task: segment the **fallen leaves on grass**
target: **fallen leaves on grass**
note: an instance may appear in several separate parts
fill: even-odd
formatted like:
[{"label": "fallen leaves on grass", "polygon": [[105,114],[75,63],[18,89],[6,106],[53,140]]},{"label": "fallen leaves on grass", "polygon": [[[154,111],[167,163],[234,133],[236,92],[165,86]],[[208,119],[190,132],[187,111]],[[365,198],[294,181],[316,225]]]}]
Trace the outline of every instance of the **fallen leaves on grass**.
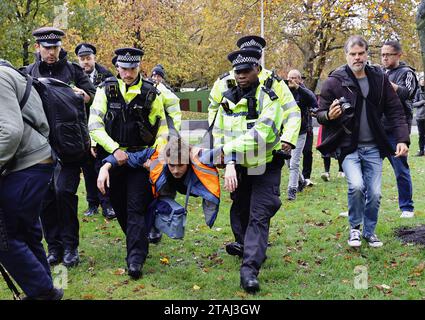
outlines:
[{"label": "fallen leaves on grass", "polygon": [[95,299],[94,295],[90,294],[85,294],[87,295],[83,295],[82,298],[85,300],[93,300]]},{"label": "fallen leaves on grass", "polygon": [[418,277],[420,277],[422,274],[425,268],[425,262],[420,263],[414,270],[413,269],[412,275]]},{"label": "fallen leaves on grass", "polygon": [[196,285],[194,285],[193,288],[193,290],[199,290],[202,288],[200,286]]},{"label": "fallen leaves on grass", "polygon": [[164,257],[160,259],[160,263],[164,265],[169,265],[170,263],[168,257]]},{"label": "fallen leaves on grass", "polygon": [[126,269],[120,268],[116,270],[115,270],[113,274],[116,275],[121,275],[125,274],[126,271],[124,270]]}]

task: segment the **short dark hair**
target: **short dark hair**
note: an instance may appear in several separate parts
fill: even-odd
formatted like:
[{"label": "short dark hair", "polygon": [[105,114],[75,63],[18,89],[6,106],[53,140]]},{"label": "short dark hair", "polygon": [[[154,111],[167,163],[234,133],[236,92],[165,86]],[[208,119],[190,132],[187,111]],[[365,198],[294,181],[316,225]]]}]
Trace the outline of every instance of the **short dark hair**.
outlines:
[{"label": "short dark hair", "polygon": [[385,41],[383,45],[391,46],[394,50],[398,53],[402,52],[402,48],[400,42],[396,40],[389,40]]},{"label": "short dark hair", "polygon": [[350,36],[344,45],[344,52],[347,54],[350,48],[351,48],[356,45],[363,47],[368,51],[369,46],[368,45],[367,41],[362,37],[358,35],[352,35],[354,36]]}]

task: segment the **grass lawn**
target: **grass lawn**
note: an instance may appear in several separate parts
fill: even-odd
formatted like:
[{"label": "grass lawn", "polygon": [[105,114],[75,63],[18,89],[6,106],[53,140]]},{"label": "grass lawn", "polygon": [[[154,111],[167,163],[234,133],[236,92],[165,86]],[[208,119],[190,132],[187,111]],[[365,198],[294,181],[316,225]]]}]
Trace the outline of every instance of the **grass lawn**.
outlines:
[{"label": "grass lawn", "polygon": [[[347,244],[348,228],[347,218],[339,217],[339,213],[347,210],[346,180],[337,177],[337,163],[333,160],[330,182],[324,182],[320,179],[323,163],[319,153],[315,150],[312,180],[317,184],[299,194],[296,201],[290,203],[285,199],[288,176],[287,166],[283,168],[281,190],[282,207],[271,222],[270,235],[271,246],[267,252],[268,258],[261,269],[259,277],[261,290],[256,296],[247,295],[239,286],[239,259],[226,254],[224,245],[234,239],[229,224],[229,213],[230,203],[229,194],[223,190],[220,213],[212,230],[205,226],[199,200],[191,198],[184,240],[172,240],[165,236],[159,245],[151,245],[148,258],[144,266],[142,279],[136,281],[130,280],[125,271],[125,239],[116,221],[107,222],[99,214],[93,218],[85,218],[82,214],[86,207],[84,183],[79,188],[80,240],[81,264],[68,272],[68,286],[65,292],[65,299],[182,299],[186,300],[211,299],[425,299],[425,251],[423,247],[402,244],[393,234],[397,227],[425,224],[425,202],[423,198],[425,187],[425,158],[409,157],[414,188],[415,218],[405,220],[399,219],[397,192],[394,175],[388,161],[385,159],[382,189],[382,200],[377,232],[384,244],[383,248],[371,249],[364,242],[360,250],[350,249]],[[367,268],[368,278],[368,289],[355,289],[356,266]],[[11,295],[4,282],[0,280],[0,299],[10,299]],[[417,152],[417,136],[412,136],[411,155]],[[183,203],[183,195],[177,199]]]}]

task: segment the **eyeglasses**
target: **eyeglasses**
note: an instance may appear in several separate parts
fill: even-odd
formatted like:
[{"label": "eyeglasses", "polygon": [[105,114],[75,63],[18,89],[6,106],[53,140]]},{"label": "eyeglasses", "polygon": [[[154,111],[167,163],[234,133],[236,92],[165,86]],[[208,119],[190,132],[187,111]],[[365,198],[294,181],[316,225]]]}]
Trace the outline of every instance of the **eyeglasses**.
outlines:
[{"label": "eyeglasses", "polygon": [[394,56],[398,55],[398,53],[385,53],[381,54],[382,59],[383,58],[387,57]]}]

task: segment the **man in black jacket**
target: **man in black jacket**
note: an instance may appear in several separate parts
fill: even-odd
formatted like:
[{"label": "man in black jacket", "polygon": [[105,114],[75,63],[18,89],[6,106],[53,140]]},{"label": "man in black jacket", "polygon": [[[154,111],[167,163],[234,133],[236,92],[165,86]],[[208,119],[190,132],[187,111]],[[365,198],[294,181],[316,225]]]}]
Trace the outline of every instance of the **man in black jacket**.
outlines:
[{"label": "man in black jacket", "polygon": [[[352,247],[359,247],[361,243],[361,224],[364,223],[363,230],[363,237],[371,247],[379,247],[383,245],[375,233],[380,204],[381,192],[382,163],[383,157],[393,155],[397,157],[404,156],[408,153],[409,136],[408,127],[401,104],[387,76],[377,67],[367,65],[368,53],[368,44],[361,36],[352,36],[346,42],[344,48],[347,64],[340,67],[330,74],[328,79],[324,83],[321,91],[317,116],[318,122],[324,125],[322,144],[317,148],[324,154],[335,152],[342,161],[342,165],[348,184],[348,203],[350,230],[348,244]],[[383,113],[392,125],[393,133],[397,143],[395,150],[388,141],[381,120]]]},{"label": "man in black jacket", "polygon": [[291,159],[286,161],[290,171],[287,192],[287,200],[295,200],[297,191],[302,191],[306,183],[304,178],[299,168],[302,153],[306,142],[308,126],[311,125],[310,118],[311,109],[317,109],[317,101],[313,93],[302,84],[302,77],[299,70],[289,70],[287,79],[289,88],[301,111],[301,125],[297,142],[296,148],[291,151]]},{"label": "man in black jacket", "polygon": [[[101,204],[103,216],[109,220],[115,218],[115,213],[111,205],[108,193],[104,195],[97,190],[97,177],[99,170],[102,165],[101,160],[97,162],[96,153],[96,145],[92,140],[91,156],[85,165],[81,166],[84,176],[88,206],[88,208],[84,213],[85,216],[92,216],[97,213],[99,204]],[[94,45],[87,43],[82,43],[77,45],[74,51],[78,58],[79,63],[84,72],[89,76],[90,80],[96,88],[106,79],[114,76],[111,72],[103,66],[96,62],[96,55],[97,51]]]},{"label": "man in black jacket", "polygon": [[[403,105],[410,134],[413,115],[413,101],[417,87],[417,82],[415,70],[400,61],[402,49],[398,41],[392,40],[385,42],[381,49],[381,60],[384,72],[387,74],[392,85]],[[402,213],[401,218],[414,218],[414,213],[413,192],[412,181],[407,156],[395,158],[393,155],[388,158],[393,168],[396,178],[398,191],[399,207]],[[385,130],[393,147],[395,146],[396,142],[392,132],[393,130],[392,126],[384,117],[383,119]]]},{"label": "man in black jacket", "polygon": [[[77,188],[79,184],[81,167],[84,163],[63,164],[58,161],[55,167],[53,176],[51,180],[49,189],[45,197],[41,214],[44,235],[48,246],[48,262],[52,265],[59,263],[63,260],[64,266],[71,267],[77,265],[79,261],[78,249],[79,241],[79,223],[77,214],[78,204]],[[36,39],[35,47],[37,51],[35,62],[26,67],[26,72],[35,77],[51,77],[62,81],[73,87],[75,93],[83,96],[87,106],[93,99],[96,90],[83,70],[79,65],[68,61],[66,51],[61,48],[61,38],[65,35],[62,30],[49,27],[34,30],[33,34]]]}]

